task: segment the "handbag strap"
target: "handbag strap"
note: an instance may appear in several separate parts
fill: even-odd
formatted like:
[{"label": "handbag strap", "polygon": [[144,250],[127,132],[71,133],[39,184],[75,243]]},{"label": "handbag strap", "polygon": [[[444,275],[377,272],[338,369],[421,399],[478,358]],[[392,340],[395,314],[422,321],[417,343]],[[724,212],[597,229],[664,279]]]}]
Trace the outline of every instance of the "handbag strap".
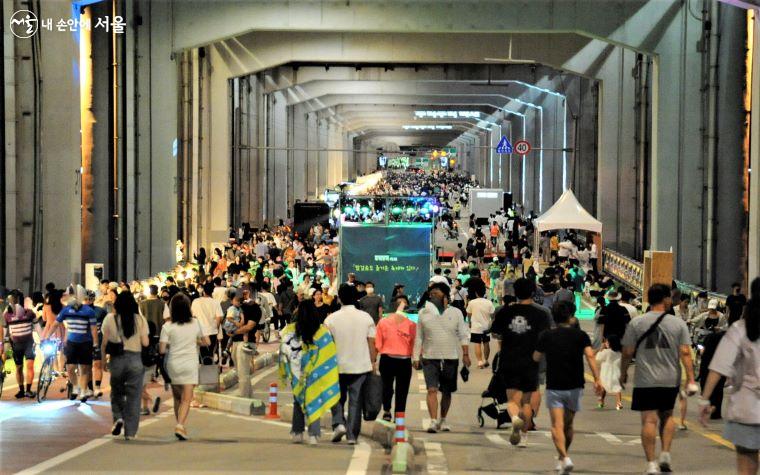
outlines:
[{"label": "handbag strap", "polygon": [[663,312],[657,319],[648,329],[646,332],[639,337],[634,348],[634,357],[636,353],[640,344],[654,332],[658,327],[664,318],[667,314],[667,312]]}]

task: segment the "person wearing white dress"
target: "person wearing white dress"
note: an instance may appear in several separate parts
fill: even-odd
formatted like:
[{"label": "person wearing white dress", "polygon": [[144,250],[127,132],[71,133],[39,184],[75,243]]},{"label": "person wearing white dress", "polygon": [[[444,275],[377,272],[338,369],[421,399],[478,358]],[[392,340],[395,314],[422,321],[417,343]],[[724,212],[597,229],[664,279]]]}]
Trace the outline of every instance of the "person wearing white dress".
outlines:
[{"label": "person wearing white dress", "polygon": [[616,399],[616,410],[622,409],[622,388],[619,381],[620,375],[620,369],[621,355],[620,351],[614,351],[609,347],[609,343],[606,339],[603,343],[603,349],[596,354],[596,360],[600,365],[600,377],[603,387],[603,391],[599,398],[598,406],[601,410],[605,405],[605,399],[607,394],[614,394]]},{"label": "person wearing white dress", "polygon": [[198,384],[199,345],[210,346],[210,338],[204,335],[200,322],[192,316],[190,298],[179,292],[172,299],[169,305],[171,318],[169,322],[163,325],[159,341],[159,352],[166,357],[165,366],[171,381],[175,416],[176,420],[175,435],[179,440],[188,440],[188,435],[185,426],[193,396],[194,387]]}]

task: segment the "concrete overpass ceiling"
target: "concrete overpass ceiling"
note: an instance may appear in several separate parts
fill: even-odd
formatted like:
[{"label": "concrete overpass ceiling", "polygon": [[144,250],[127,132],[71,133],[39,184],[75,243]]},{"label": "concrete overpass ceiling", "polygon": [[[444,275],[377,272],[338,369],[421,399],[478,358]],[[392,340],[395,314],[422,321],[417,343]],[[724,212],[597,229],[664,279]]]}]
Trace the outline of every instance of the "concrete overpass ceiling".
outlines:
[{"label": "concrete overpass ceiling", "polygon": [[201,0],[186,0],[172,3],[171,15],[174,21],[173,45],[176,51],[261,32],[294,35],[304,31],[344,34],[375,32],[379,35],[392,37],[412,31],[444,34],[506,32],[514,33],[564,31],[597,38],[618,37],[618,41],[629,41],[635,46],[636,35],[624,30],[626,23],[643,10],[652,9],[652,4],[669,2],[638,0],[533,0],[529,2],[516,0],[498,1],[403,1],[391,0],[380,2],[369,0],[357,1],[248,1],[228,2]]}]

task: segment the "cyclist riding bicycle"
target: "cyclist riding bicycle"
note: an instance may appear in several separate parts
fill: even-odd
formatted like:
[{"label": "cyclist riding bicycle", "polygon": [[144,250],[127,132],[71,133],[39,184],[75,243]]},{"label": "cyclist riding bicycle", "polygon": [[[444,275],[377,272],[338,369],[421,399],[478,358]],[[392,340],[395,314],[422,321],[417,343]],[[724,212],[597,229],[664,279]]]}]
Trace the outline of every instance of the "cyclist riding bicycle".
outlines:
[{"label": "cyclist riding bicycle", "polygon": [[[83,304],[86,297],[84,288],[80,285],[72,286],[68,288],[65,296],[67,304],[56,318],[51,328],[52,333],[65,322],[67,326],[66,339],[64,350],[71,391],[69,399],[74,400],[82,393],[82,402],[86,402],[93,395],[93,391],[86,387],[91,377],[93,356],[98,340],[97,315],[92,307]],[[75,373],[78,367],[80,374]]]}]

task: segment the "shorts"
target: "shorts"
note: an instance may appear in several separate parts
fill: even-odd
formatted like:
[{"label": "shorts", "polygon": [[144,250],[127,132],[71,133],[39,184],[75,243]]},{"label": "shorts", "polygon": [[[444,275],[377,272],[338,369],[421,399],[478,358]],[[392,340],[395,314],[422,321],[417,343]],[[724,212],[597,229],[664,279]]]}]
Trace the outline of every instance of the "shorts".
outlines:
[{"label": "shorts", "polygon": [[537,365],[534,369],[528,368],[522,368],[518,369],[514,368],[506,368],[501,371],[499,375],[505,388],[509,390],[518,390],[524,392],[533,392],[537,390],[539,385],[539,379]]},{"label": "shorts", "polygon": [[581,411],[581,401],[583,393],[583,388],[578,388],[567,390],[547,389],[545,393],[546,403],[548,409],[565,409],[573,412],[577,412]]},{"label": "shorts", "polygon": [[12,348],[13,358],[15,365],[22,365],[25,358],[28,361],[35,361],[35,345],[34,340],[30,338],[28,341],[22,342],[12,343]]},{"label": "shorts", "polygon": [[93,360],[93,342],[77,342],[67,341],[64,348],[64,354],[66,358],[66,365],[91,365]]},{"label": "shorts", "polygon": [[421,363],[427,389],[437,389],[444,393],[452,393],[457,391],[457,381],[458,359],[423,359]]},{"label": "shorts", "polygon": [[473,343],[486,343],[490,342],[490,336],[487,334],[475,333],[471,333],[470,338],[470,342]]},{"label": "shorts", "polygon": [[670,388],[666,387],[640,388],[634,387],[632,395],[632,402],[631,409],[635,411],[649,411],[653,410],[660,411],[672,411],[674,407],[676,399],[679,393],[679,387],[674,387]]}]

